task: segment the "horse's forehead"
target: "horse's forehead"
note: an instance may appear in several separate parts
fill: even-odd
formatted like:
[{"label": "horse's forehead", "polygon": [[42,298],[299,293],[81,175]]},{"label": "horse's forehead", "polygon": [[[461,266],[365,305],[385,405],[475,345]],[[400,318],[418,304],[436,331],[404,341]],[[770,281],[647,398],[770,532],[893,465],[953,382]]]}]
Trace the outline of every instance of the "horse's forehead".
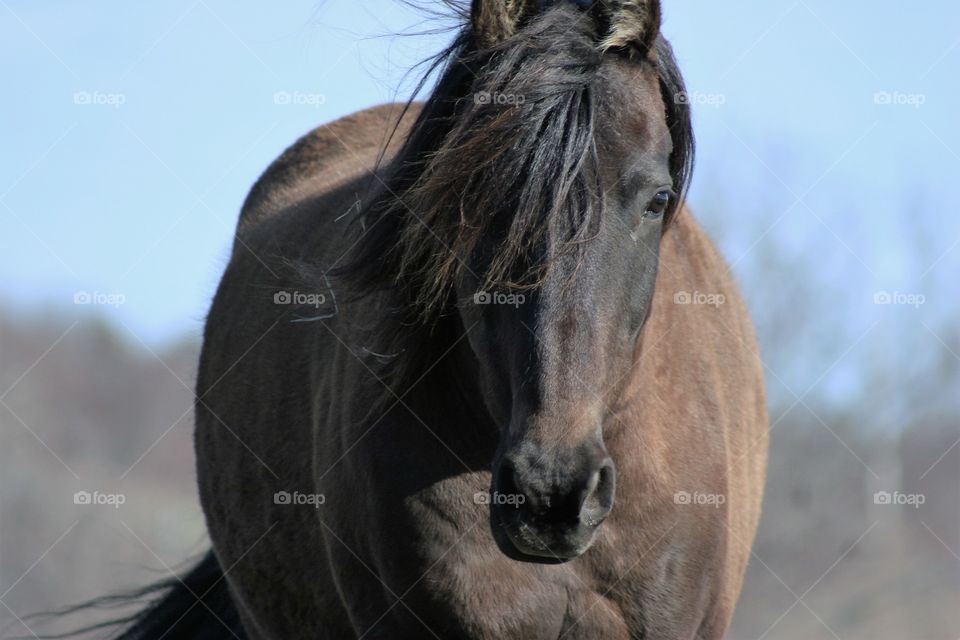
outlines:
[{"label": "horse's forehead", "polygon": [[666,108],[658,74],[652,65],[617,60],[605,65],[602,81],[605,85],[603,106],[604,118],[613,125],[599,128],[599,134],[613,150],[620,149],[627,153],[647,152],[668,154],[672,146],[672,140],[666,118]]}]

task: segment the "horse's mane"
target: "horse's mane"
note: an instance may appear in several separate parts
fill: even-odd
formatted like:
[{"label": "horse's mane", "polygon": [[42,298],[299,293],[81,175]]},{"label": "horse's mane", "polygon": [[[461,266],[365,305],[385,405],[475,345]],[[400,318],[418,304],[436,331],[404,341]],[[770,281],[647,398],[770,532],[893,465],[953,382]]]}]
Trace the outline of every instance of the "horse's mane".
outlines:
[{"label": "horse's mane", "polygon": [[[430,69],[443,72],[395,158],[390,159],[384,188],[361,212],[356,243],[341,267],[332,272],[354,296],[391,289],[423,319],[443,309],[458,276],[463,275],[471,256],[484,251],[486,271],[475,275],[481,288],[536,285],[549,258],[572,250],[595,233],[604,210],[603,195],[598,183],[596,130],[602,97],[597,85],[603,55],[592,19],[570,7],[559,7],[546,13],[494,48],[481,49],[466,18],[452,45],[436,58]],[[683,195],[691,172],[694,148],[689,106],[677,97],[685,88],[669,44],[662,37],[656,41],[656,64],[674,148],[670,162],[675,191]],[[545,261],[529,260],[541,247],[549,224],[561,224],[568,242],[549,248]],[[677,199],[667,217],[673,217],[683,198]]]}]

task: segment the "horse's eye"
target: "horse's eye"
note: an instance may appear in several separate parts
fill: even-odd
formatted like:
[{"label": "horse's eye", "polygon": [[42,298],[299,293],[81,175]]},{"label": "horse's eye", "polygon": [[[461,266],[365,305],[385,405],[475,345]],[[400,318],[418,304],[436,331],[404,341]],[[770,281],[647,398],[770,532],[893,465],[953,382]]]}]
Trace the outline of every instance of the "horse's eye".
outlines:
[{"label": "horse's eye", "polygon": [[643,215],[643,218],[655,220],[661,218],[667,210],[673,195],[671,191],[659,191],[648,204]]}]

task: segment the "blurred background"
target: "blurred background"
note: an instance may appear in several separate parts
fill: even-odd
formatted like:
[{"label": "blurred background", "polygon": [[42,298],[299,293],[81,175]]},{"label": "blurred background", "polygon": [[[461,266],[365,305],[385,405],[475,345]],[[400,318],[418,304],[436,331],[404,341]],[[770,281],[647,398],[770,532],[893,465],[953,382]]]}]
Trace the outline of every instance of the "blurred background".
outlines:
[{"label": "blurred background", "polygon": [[[363,107],[408,96],[417,74],[408,70],[449,41],[449,33],[400,35],[444,26],[394,0],[291,0],[281,3],[215,0],[172,0],[162,3],[0,0],[0,68],[6,88],[0,110],[0,638],[34,633],[28,614],[163,577],[207,545],[193,479],[191,392],[203,318],[228,255],[237,213],[250,185],[273,158],[307,129]],[[686,75],[700,150],[690,201],[740,280],[758,328],[770,402],[772,450],[764,516],[730,638],[948,640],[960,636],[960,254],[960,126],[960,4],[939,0],[920,3],[810,0],[665,0],[665,26]],[[84,504],[83,492],[115,497],[108,504]]]}]

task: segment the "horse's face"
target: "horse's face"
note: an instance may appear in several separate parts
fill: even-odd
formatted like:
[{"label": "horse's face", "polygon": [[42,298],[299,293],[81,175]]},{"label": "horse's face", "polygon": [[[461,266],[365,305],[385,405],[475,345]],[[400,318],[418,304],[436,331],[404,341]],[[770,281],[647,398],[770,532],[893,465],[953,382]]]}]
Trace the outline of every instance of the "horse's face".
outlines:
[{"label": "horse's face", "polygon": [[[593,88],[601,95],[596,120],[596,162],[594,176],[600,191],[589,196],[598,208],[602,197],[604,213],[588,239],[574,251],[552,255],[551,249],[569,240],[569,228],[564,219],[549,219],[541,247],[525,266],[543,273],[533,288],[521,291],[476,291],[482,283],[468,274],[458,284],[460,311],[481,375],[480,384],[486,405],[501,429],[500,442],[492,467],[491,519],[500,549],[512,557],[546,562],[572,559],[590,548],[602,523],[614,507],[616,467],[605,446],[604,433],[619,427],[611,409],[632,365],[638,338],[652,302],[664,216],[675,197],[670,162],[673,147],[658,73],[654,66],[611,53],[604,56]],[[488,266],[478,256],[468,273],[483,273]]]}]

